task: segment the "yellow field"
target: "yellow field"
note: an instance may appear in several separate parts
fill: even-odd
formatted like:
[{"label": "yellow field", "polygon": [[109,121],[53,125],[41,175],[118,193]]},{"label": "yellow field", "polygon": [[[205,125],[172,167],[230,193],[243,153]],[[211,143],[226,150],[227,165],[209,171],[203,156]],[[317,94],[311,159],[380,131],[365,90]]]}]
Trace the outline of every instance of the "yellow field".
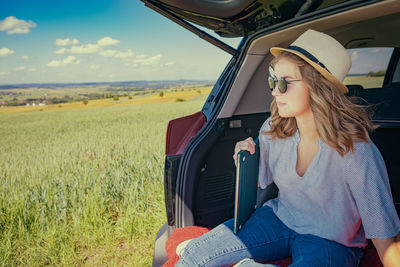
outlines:
[{"label": "yellow field", "polygon": [[378,77],[358,76],[349,76],[345,78],[346,79],[342,82],[346,85],[359,85],[363,86],[364,89],[373,88],[377,88],[382,87],[383,83],[384,77]]},{"label": "yellow field", "polygon": [[[0,107],[0,114],[5,114],[23,112],[39,111],[60,110],[69,110],[78,109],[95,108],[113,106],[123,106],[139,104],[152,104],[159,103],[176,102],[178,98],[187,101],[201,95],[208,95],[213,87],[200,87],[198,88],[192,88],[188,90],[175,92],[173,89],[167,90],[163,90],[164,96],[160,98],[159,93],[143,96],[135,96],[131,99],[128,99],[128,97],[120,97],[118,101],[115,101],[111,98],[107,99],[89,100],[87,104],[83,104],[83,101],[68,103],[56,104],[41,106],[32,106]],[[199,94],[198,89],[202,92]]]}]

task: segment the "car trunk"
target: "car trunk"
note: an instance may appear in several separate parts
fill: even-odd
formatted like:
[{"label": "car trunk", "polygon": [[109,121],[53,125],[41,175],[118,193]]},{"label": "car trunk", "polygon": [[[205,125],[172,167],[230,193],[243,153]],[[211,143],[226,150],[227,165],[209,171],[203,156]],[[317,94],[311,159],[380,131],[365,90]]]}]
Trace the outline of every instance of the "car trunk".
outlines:
[{"label": "car trunk", "polygon": [[[389,3],[385,8],[380,8],[380,14],[372,14],[371,11],[376,9],[372,6],[364,12],[358,12],[356,16],[350,11],[343,15],[335,16],[338,10],[325,9],[330,11],[324,15],[317,11],[306,14],[303,23],[296,17],[288,20],[299,26],[290,27],[284,22],[279,23],[271,28],[264,29],[248,37],[234,56],[216,83],[201,112],[204,117],[204,124],[191,136],[190,140],[180,153],[166,156],[166,174],[165,178],[166,188],[166,198],[168,222],[165,232],[165,236],[169,235],[173,229],[193,225],[213,227],[226,220],[233,217],[234,190],[235,184],[234,180],[235,168],[232,157],[235,143],[248,137],[256,137],[262,124],[270,116],[269,105],[272,99],[271,94],[264,91],[267,90],[268,64],[272,57],[268,53],[269,46],[278,45],[288,45],[292,40],[287,36],[296,36],[308,28],[313,28],[327,33],[333,36],[343,43],[348,43],[352,47],[362,46],[365,40],[352,33],[349,23],[357,27],[359,22],[371,17],[371,24],[382,25],[383,29],[387,26],[382,20],[373,21],[372,16],[387,16],[389,22],[398,21],[399,16]],[[400,130],[400,116],[398,108],[392,104],[391,108],[394,115],[390,118],[380,117],[374,122],[382,126],[374,133],[373,140],[381,151],[387,165],[396,209],[400,214],[400,181],[396,177],[400,176],[399,170],[400,162],[395,155],[400,148],[395,142]],[[400,92],[398,84],[386,81],[385,86],[399,89],[393,93]],[[372,45],[382,45],[381,39],[370,39]],[[346,1],[360,5],[361,1]],[[349,3],[342,4],[344,9],[348,8]],[[382,31],[382,35],[386,35],[390,30]],[[398,99],[399,95],[392,95],[392,99]],[[150,1],[154,4],[160,5],[159,1]],[[313,19],[312,14],[323,21]],[[324,24],[323,18],[329,15]],[[369,24],[362,24],[363,29]]]}]

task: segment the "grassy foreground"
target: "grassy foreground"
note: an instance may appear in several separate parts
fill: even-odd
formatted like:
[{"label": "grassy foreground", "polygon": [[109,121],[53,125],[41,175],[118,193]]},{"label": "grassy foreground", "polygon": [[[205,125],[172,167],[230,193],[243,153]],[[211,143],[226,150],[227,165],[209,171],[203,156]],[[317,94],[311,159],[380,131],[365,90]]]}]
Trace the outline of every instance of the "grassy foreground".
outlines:
[{"label": "grassy foreground", "polygon": [[165,221],[163,186],[163,173],[166,123],[171,119],[199,111],[207,96],[202,95],[189,101],[151,104],[121,105],[109,107],[83,109],[35,111],[0,115],[0,263],[4,266],[83,266],[150,266],[153,252],[153,245],[158,229]]}]

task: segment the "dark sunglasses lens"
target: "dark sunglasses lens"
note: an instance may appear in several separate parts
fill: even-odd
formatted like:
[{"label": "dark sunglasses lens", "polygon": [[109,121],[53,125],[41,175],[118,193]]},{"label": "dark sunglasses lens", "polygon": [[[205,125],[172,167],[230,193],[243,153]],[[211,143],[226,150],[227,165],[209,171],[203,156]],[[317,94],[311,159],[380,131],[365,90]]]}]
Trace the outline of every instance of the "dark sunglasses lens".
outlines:
[{"label": "dark sunglasses lens", "polygon": [[275,85],[275,80],[271,77],[269,77],[268,81],[270,89],[271,89],[271,91],[274,89]]},{"label": "dark sunglasses lens", "polygon": [[278,88],[281,93],[285,93],[287,89],[287,85],[286,80],[282,79],[279,79],[278,82]]}]

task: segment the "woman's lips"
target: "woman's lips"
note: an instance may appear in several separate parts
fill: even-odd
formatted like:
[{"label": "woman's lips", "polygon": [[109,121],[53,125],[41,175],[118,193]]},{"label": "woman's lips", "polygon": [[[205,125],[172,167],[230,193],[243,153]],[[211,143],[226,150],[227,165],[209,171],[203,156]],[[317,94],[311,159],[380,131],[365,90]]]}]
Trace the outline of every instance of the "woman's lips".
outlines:
[{"label": "woman's lips", "polygon": [[280,102],[276,102],[276,103],[278,107],[282,107],[282,106],[286,105],[286,103]]}]

